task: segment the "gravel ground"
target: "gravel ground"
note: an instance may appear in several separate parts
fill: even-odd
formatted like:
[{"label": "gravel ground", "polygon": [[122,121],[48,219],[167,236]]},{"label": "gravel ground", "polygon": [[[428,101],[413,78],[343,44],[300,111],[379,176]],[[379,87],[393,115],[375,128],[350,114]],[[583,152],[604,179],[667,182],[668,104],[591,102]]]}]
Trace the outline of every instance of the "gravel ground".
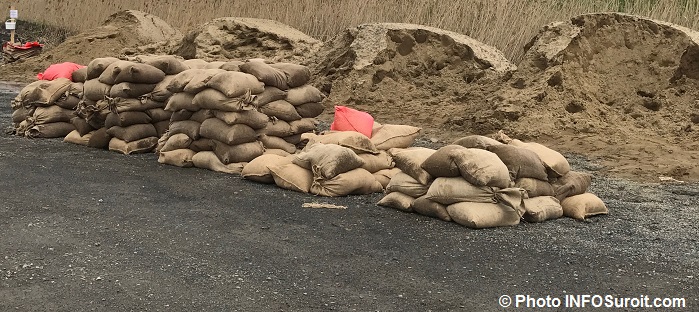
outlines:
[{"label": "gravel ground", "polygon": [[[581,222],[567,219],[495,229],[473,230],[434,219],[376,206],[381,194],[330,199],[315,197],[248,182],[238,177],[196,169],[183,169],[158,164],[154,154],[129,156],[62,143],[58,140],[32,140],[1,134],[0,145],[0,311],[322,311],[430,311],[461,310],[508,311],[497,303],[501,295],[529,295],[537,297],[592,294],[625,297],[685,297],[688,310],[699,310],[697,231],[699,184],[638,183],[607,177],[596,177],[591,190],[606,202],[611,214]],[[10,126],[9,102],[17,88],[0,87],[0,130]],[[601,167],[581,155],[567,155],[574,169],[594,173]],[[344,210],[300,208],[307,202],[325,202],[349,207]],[[421,145],[439,145],[423,138]]]}]

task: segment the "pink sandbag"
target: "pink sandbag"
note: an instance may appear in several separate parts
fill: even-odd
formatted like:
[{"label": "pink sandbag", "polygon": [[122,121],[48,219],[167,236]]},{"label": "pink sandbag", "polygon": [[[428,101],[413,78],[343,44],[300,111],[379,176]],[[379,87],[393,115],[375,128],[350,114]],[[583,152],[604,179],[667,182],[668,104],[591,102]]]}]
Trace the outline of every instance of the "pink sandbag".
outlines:
[{"label": "pink sandbag", "polygon": [[76,70],[87,66],[80,65],[75,63],[67,62],[51,65],[42,73],[37,74],[37,79],[42,80],[54,80],[58,78],[64,78],[68,79],[72,81],[72,73]]},{"label": "pink sandbag", "polygon": [[334,120],[330,127],[331,130],[342,131],[353,131],[361,133],[370,138],[371,138],[372,130],[374,122],[374,118],[368,113],[343,106],[335,106],[335,113]]}]

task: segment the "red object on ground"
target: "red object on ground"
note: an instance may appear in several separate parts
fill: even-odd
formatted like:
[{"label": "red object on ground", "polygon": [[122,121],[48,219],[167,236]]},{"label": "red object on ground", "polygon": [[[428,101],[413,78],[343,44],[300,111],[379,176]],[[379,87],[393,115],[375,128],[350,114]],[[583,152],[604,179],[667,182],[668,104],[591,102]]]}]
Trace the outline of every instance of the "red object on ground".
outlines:
[{"label": "red object on ground", "polygon": [[370,138],[371,137],[374,119],[369,113],[364,112],[343,106],[335,106],[335,113],[334,120],[330,127],[331,130],[344,131],[355,131],[361,133]]},{"label": "red object on ground", "polygon": [[37,74],[37,79],[42,80],[53,80],[59,78],[66,78],[72,81],[72,73],[77,70],[86,66],[69,62],[65,62],[58,64],[54,64],[50,66],[42,73]]}]

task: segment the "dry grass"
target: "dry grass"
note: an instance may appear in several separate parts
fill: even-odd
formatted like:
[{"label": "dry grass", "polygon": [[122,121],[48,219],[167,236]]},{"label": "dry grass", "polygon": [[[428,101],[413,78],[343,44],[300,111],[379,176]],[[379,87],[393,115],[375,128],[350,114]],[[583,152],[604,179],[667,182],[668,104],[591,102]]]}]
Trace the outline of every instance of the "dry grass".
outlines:
[{"label": "dry grass", "polygon": [[[237,1],[206,0],[194,1],[168,0],[137,1],[133,0],[110,1],[78,0],[34,0],[30,1],[15,1],[21,17],[62,26],[74,30],[84,30],[98,25],[111,14],[123,9],[136,9],[159,16],[172,25],[186,31],[197,25],[217,17],[230,16],[254,17],[272,19],[285,23],[321,40],[326,40],[346,28],[369,22],[401,22],[428,25],[466,34],[500,49],[510,59],[517,63],[521,58],[524,46],[543,25],[585,13],[608,11],[619,11],[646,16],[675,23],[696,29],[699,23],[699,0],[483,0],[460,1],[434,0],[309,0],[279,1],[275,0]],[[10,1],[0,0],[8,8]]]}]

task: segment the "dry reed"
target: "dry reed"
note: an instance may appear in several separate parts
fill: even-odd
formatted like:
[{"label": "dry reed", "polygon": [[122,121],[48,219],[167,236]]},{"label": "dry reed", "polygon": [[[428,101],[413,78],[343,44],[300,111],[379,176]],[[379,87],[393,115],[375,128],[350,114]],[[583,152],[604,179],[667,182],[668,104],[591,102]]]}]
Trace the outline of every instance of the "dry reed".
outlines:
[{"label": "dry reed", "polygon": [[111,14],[123,9],[135,9],[156,15],[183,31],[187,31],[198,25],[214,18],[226,16],[254,17],[276,20],[289,25],[321,40],[327,40],[344,29],[364,23],[383,22],[401,22],[427,25],[462,33],[498,48],[511,60],[516,63],[522,58],[524,45],[533,37],[542,26],[554,21],[560,21],[582,13],[617,11],[640,15],[670,22],[697,29],[699,21],[699,0],[527,0],[477,0],[465,1],[429,0],[300,0],[285,2],[267,0],[243,1],[200,0],[196,1],[156,0],[146,1],[124,0],[117,1],[73,0],[36,0],[32,1],[0,0],[7,7],[13,3],[20,11],[20,18],[56,25],[77,31],[85,30],[97,26]]}]

